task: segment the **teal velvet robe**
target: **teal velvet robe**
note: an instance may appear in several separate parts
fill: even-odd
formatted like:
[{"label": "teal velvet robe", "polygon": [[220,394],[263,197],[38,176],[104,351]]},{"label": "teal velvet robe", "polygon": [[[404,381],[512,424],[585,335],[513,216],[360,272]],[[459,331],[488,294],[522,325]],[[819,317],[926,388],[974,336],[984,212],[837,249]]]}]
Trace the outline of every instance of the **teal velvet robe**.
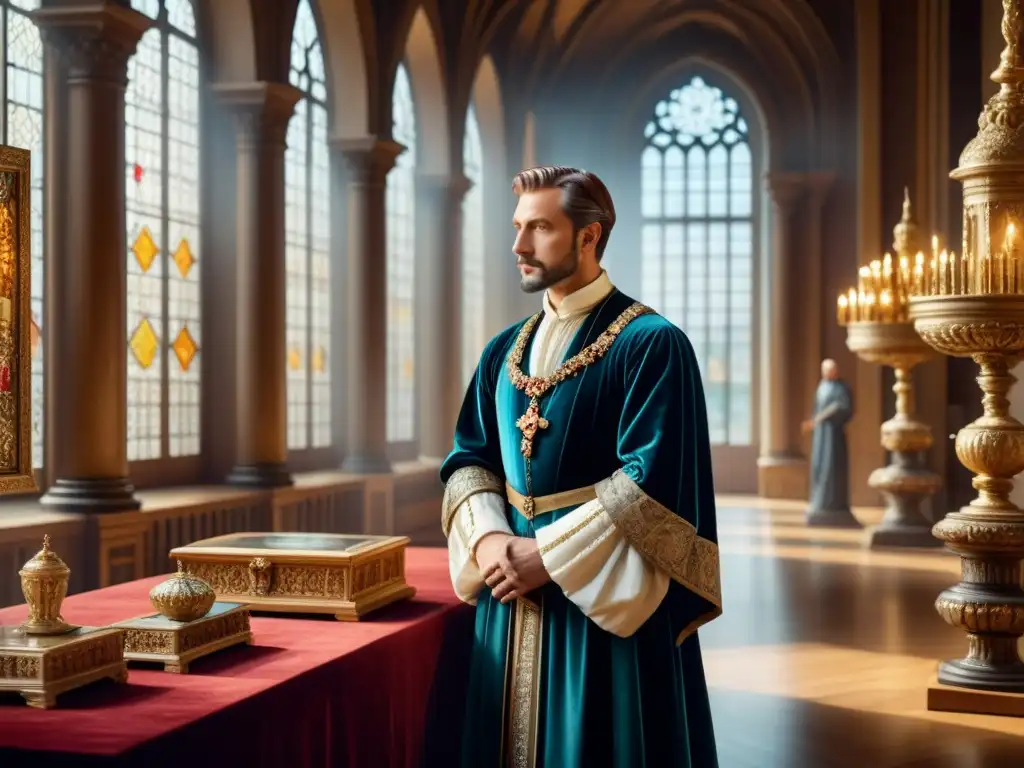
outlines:
[{"label": "teal velvet robe", "polygon": [[[683,332],[653,312],[631,320],[602,359],[557,385],[541,401],[541,413],[551,423],[535,438],[531,470],[534,497],[598,484],[598,498],[632,546],[674,578],[661,605],[633,636],[620,638],[597,626],[551,582],[530,595],[530,600],[502,606],[485,586],[478,597],[461,762],[467,768],[613,766],[617,768],[715,768],[717,761],[709,703],[696,627],[721,613],[715,509],[709,441],[703,391],[693,350]],[[530,400],[512,385],[506,362],[525,320],[501,332],[485,348],[458,418],[454,448],[440,469],[446,488],[445,533],[455,509],[467,495],[510,485],[524,495],[528,490],[517,422]],[[567,360],[596,339],[634,301],[615,289],[585,320],[566,353]],[[516,536],[535,537],[535,530],[571,512],[575,506],[540,514],[531,522],[509,504],[507,518]],[[528,374],[529,345],[520,366]]]}]

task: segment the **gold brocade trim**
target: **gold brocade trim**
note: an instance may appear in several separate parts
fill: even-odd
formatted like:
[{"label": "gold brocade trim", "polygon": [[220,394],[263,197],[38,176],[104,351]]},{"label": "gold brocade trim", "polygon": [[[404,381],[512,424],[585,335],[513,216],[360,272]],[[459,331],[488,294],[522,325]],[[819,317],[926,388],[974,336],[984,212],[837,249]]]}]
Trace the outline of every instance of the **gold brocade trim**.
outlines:
[{"label": "gold brocade trim", "polygon": [[542,607],[525,598],[517,598],[514,610],[514,627],[512,641],[511,695],[508,722],[508,768],[534,768],[537,759],[536,755],[542,654]]},{"label": "gold brocade trim", "polygon": [[503,491],[503,484],[499,477],[490,471],[478,466],[471,466],[458,469],[451,476],[446,485],[442,505],[442,529],[446,538],[450,535],[451,526],[456,513],[461,504],[473,495],[484,492],[492,492],[502,495]]},{"label": "gold brocade trim", "polygon": [[681,634],[680,641],[699,626],[721,614],[721,597],[719,552],[717,544],[698,535],[694,526],[649,496],[622,470],[618,470],[608,478],[596,484],[597,498],[631,546],[650,562],[669,575],[673,580],[712,603],[716,609],[701,617]]},{"label": "gold brocade trim", "polygon": [[532,520],[538,515],[571,506],[586,503],[598,497],[594,486],[588,486],[538,497],[531,498],[532,506],[527,504],[528,498],[506,483],[505,491],[508,502],[528,520]]}]

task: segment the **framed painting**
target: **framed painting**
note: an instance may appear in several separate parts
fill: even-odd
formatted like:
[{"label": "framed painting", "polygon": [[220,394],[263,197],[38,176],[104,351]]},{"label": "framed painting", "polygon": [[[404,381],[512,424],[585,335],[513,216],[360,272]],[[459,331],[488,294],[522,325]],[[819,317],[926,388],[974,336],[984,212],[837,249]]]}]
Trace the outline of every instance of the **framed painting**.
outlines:
[{"label": "framed painting", "polygon": [[30,183],[30,151],[0,144],[0,495],[37,491],[32,465],[31,388],[31,324],[30,292],[31,246],[30,213],[31,198]]}]

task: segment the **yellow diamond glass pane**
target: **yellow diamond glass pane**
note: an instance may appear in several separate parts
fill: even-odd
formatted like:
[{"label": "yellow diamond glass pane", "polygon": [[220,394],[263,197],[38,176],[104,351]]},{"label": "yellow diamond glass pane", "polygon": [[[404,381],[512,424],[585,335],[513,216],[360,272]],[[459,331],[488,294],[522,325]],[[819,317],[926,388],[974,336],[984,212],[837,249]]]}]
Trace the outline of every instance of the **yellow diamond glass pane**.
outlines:
[{"label": "yellow diamond glass pane", "polygon": [[315,373],[324,373],[326,366],[326,354],[323,347],[318,347],[314,352],[312,360],[312,367]]},{"label": "yellow diamond glass pane", "polygon": [[296,371],[301,369],[301,356],[300,352],[296,347],[292,347],[288,353],[288,365],[291,370]]},{"label": "yellow diamond glass pane", "polygon": [[195,262],[195,258],[192,253],[187,238],[182,238],[172,258],[177,266],[182,277],[186,278],[191,268]]},{"label": "yellow diamond glass pane", "polygon": [[144,369],[148,369],[152,364],[159,350],[159,340],[152,325],[145,317],[137,327],[130,340],[130,347],[137,362]]},{"label": "yellow diamond glass pane", "polygon": [[198,345],[188,330],[187,326],[183,326],[171,346],[179,361],[182,370],[187,372],[198,350]]},{"label": "yellow diamond glass pane", "polygon": [[156,257],[159,252],[159,248],[153,238],[148,227],[143,226],[132,247],[132,250],[139,265],[143,272],[147,272],[152,265]]}]

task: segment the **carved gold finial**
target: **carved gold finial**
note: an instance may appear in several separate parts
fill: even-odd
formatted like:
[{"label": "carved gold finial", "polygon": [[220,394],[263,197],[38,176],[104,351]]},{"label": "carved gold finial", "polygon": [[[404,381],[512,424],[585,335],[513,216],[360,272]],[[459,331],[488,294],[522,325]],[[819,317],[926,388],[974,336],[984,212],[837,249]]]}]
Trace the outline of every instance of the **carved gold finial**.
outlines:
[{"label": "carved gold finial", "polygon": [[50,552],[50,538],[48,534],[44,534],[43,539],[43,545],[42,552]]},{"label": "carved gold finial", "polygon": [[179,559],[176,560],[177,570],[177,574],[184,574],[184,571],[182,561]]},{"label": "carved gold finial", "polygon": [[1021,0],[1002,0],[1003,14],[1001,29],[1006,46],[1000,57],[1000,68],[992,76],[993,80],[1000,83],[1019,82],[1021,78],[1021,70],[1020,42],[1022,27],[1022,21]]}]

